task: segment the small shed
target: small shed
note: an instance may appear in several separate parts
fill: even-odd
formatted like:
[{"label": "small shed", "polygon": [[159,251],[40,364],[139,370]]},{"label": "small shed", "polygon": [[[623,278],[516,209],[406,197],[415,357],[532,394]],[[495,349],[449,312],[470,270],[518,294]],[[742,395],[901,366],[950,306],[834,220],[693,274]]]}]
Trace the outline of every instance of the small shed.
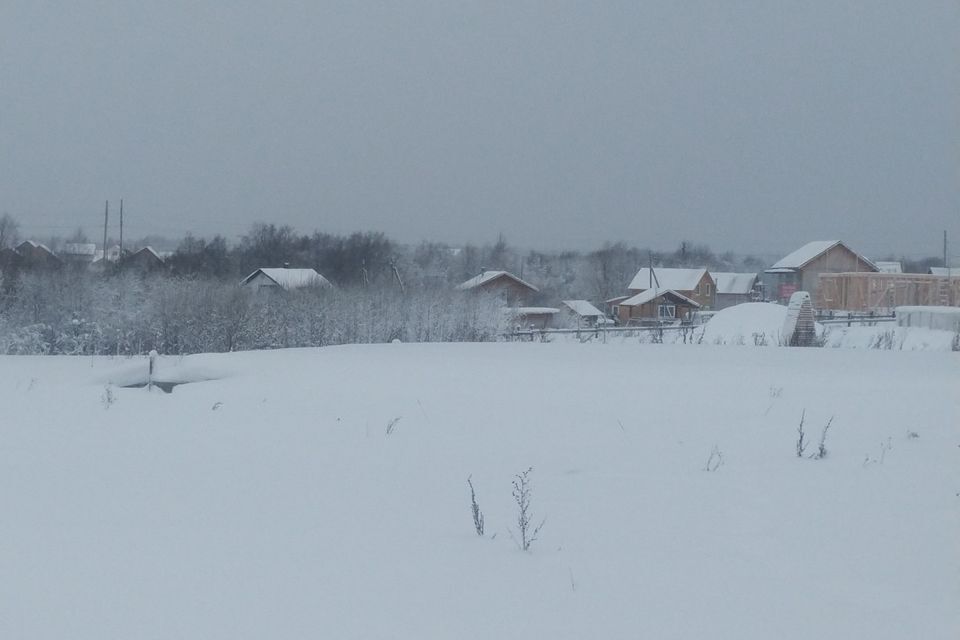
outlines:
[{"label": "small shed", "polygon": [[613,323],[604,313],[588,301],[584,300],[564,300],[562,303],[567,321],[567,323],[578,328],[583,327],[594,327]]},{"label": "small shed", "polygon": [[332,287],[331,283],[323,276],[311,268],[259,268],[242,280],[240,284],[251,288],[257,292],[286,291],[311,287]]},{"label": "small shed", "polygon": [[757,296],[755,291],[758,279],[758,273],[711,272],[716,284],[716,302],[715,309],[720,310],[742,303],[756,301]]},{"label": "small shed", "polygon": [[553,327],[556,316],[559,312],[559,309],[550,307],[511,307],[504,310],[512,326],[518,326],[522,329],[544,329]]}]

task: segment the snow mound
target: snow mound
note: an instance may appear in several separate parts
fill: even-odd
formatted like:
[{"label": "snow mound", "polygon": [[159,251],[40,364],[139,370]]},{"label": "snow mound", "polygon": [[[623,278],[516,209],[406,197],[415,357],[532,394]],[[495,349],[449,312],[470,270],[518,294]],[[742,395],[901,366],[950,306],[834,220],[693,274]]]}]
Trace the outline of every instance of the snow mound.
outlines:
[{"label": "snow mound", "polygon": [[715,314],[704,327],[702,337],[702,344],[740,344],[753,345],[757,344],[778,345],[787,313],[787,307],[771,303],[744,303],[723,310]]}]

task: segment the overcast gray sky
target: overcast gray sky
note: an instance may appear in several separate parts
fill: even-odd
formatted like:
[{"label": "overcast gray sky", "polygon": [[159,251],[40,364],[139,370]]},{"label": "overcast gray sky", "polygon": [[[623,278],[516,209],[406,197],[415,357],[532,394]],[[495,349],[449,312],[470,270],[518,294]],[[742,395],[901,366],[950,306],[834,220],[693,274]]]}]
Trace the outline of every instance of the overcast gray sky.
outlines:
[{"label": "overcast gray sky", "polygon": [[240,234],[256,219],[290,224],[302,231],[382,230],[402,241],[485,242],[500,233],[519,246],[592,248],[607,239],[671,249],[683,238],[741,252],[787,251],[811,239],[844,239],[866,253],[938,254],[943,228],[960,247],[960,2],[895,2],[542,2],[260,2],[3,0],[0,4],[0,209],[20,219],[24,233],[42,238],[83,225],[94,235],[106,200],[125,199],[126,235]]}]

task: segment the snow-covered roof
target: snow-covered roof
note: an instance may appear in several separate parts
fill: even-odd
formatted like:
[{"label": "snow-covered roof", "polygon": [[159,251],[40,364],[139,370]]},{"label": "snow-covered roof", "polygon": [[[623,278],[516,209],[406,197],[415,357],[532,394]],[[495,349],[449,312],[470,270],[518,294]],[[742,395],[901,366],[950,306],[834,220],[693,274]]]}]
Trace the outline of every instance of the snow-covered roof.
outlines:
[{"label": "snow-covered roof", "polygon": [[[707,271],[706,268],[693,269],[675,268],[655,268],[653,270],[653,288],[684,291],[691,291],[695,289]],[[650,269],[645,267],[639,270],[627,288],[631,290],[644,290],[650,288]]]},{"label": "snow-covered roof", "polygon": [[[852,252],[842,241],[836,240],[829,241],[814,241],[810,242],[784,257],[771,267],[767,272],[775,272],[774,269],[800,269],[810,262],[829,250],[837,246],[842,246]],[[864,257],[854,252],[857,257],[868,265],[876,268],[873,263]]]},{"label": "snow-covered roof", "polygon": [[27,240],[18,245],[18,248],[23,246],[25,244],[35,249],[38,248],[45,250],[47,252],[52,254],[53,252],[49,247],[42,243],[37,242],[32,240]]},{"label": "snow-covered roof", "polygon": [[955,266],[953,267],[929,267],[929,275],[944,276],[960,276],[960,266]]},{"label": "snow-covered roof", "polygon": [[548,307],[512,307],[510,308],[506,308],[504,311],[511,315],[515,315],[519,316],[524,315],[550,315],[558,313],[560,309]]},{"label": "snow-covered roof", "polygon": [[898,261],[874,261],[873,263],[881,273],[902,273],[903,271],[902,264]]},{"label": "snow-covered roof", "polygon": [[638,306],[652,301],[662,296],[671,296],[696,308],[701,308],[700,304],[681,294],[673,290],[667,289],[648,289],[625,300],[620,303],[621,306]]},{"label": "snow-covered roof", "polygon": [[76,256],[86,256],[93,257],[97,253],[96,244],[92,243],[65,243],[61,251],[62,254]]},{"label": "snow-covered roof", "polygon": [[605,314],[588,301],[584,300],[565,300],[561,302],[572,310],[576,314],[581,317],[603,317]]},{"label": "snow-covered roof", "polygon": [[149,246],[145,246],[133,253],[132,256],[137,254],[146,252],[150,254],[154,257],[159,261],[163,262],[163,257],[155,250]]},{"label": "snow-covered roof", "polygon": [[717,294],[738,294],[742,295],[752,293],[757,277],[756,273],[713,272],[711,274],[716,284],[716,290]]},{"label": "snow-covered roof", "polygon": [[606,304],[616,304],[620,302],[629,298],[631,296],[627,295],[622,295],[624,296],[619,296],[606,300],[605,301]]},{"label": "snow-covered roof", "polygon": [[332,286],[328,280],[312,268],[259,268],[241,281],[242,285],[248,283],[258,275],[262,274],[282,288],[288,290],[311,286],[321,286],[325,287]]},{"label": "snow-covered roof", "polygon": [[458,290],[467,290],[476,288],[482,286],[499,278],[506,277],[530,289],[535,292],[540,291],[537,287],[506,271],[500,270],[491,271],[487,270],[457,286]]}]

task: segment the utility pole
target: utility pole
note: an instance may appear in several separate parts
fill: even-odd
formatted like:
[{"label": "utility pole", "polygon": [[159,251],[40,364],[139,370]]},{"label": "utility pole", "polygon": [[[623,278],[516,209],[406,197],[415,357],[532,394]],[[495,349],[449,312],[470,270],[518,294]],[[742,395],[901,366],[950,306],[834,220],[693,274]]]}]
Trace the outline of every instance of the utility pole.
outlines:
[{"label": "utility pole", "polygon": [[102,246],[103,250],[102,264],[104,268],[105,274],[107,270],[106,268],[107,242],[108,225],[109,211],[109,203],[108,199],[105,203],[105,217],[104,221],[103,244]]},{"label": "utility pole", "polygon": [[120,202],[119,239],[119,250],[117,258],[118,263],[122,256],[123,246],[123,199],[121,198]]}]

